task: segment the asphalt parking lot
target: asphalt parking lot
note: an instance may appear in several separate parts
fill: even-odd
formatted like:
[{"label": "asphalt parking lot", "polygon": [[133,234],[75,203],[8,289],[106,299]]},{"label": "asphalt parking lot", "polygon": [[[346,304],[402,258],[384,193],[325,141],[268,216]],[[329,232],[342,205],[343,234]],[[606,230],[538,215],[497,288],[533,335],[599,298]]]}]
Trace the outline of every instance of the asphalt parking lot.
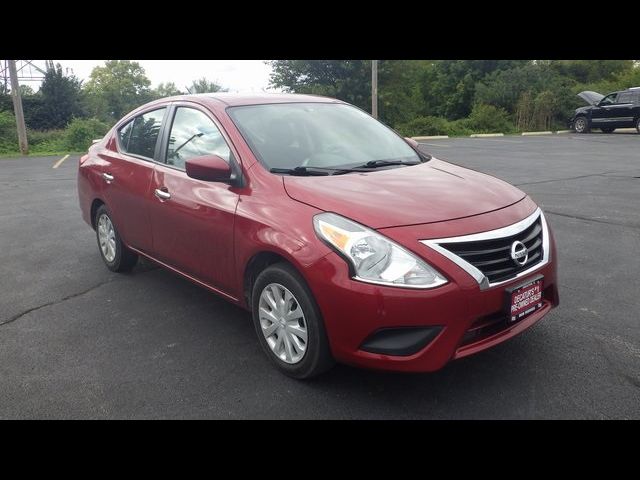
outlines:
[{"label": "asphalt parking lot", "polygon": [[76,191],[77,156],[68,158],[58,169],[51,168],[59,157],[0,159],[0,418],[360,418],[397,419],[640,418],[640,254],[640,134],[595,134],[528,137],[469,138],[425,141],[422,148],[440,158],[495,175],[519,186],[544,208],[557,238],[561,306],[524,334],[480,354],[451,363],[443,370],[430,374],[395,374],[364,371],[340,365],[315,381],[301,382],[286,378],[270,366],[256,341],[249,314],[179,277],[147,263],[139,264],[131,275],[109,273],[99,257],[93,231],[81,220]]}]

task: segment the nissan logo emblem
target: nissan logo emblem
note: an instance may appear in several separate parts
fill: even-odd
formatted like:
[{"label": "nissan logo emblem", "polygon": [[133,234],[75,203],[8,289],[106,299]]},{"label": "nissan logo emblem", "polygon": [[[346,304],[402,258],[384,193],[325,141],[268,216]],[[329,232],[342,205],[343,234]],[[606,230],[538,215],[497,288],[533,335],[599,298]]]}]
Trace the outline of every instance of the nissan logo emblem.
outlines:
[{"label": "nissan logo emblem", "polygon": [[512,243],[510,255],[512,259],[517,265],[521,266],[525,265],[528,259],[528,251],[526,246],[520,241],[517,240]]}]

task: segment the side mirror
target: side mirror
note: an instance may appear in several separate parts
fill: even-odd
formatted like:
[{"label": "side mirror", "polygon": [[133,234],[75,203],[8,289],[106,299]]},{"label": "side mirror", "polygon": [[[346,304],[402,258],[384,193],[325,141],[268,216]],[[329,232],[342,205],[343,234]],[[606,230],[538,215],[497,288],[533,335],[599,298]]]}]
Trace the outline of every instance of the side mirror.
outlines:
[{"label": "side mirror", "polygon": [[419,145],[417,141],[413,139],[408,137],[404,137],[404,140],[411,146],[415,149],[416,149],[420,146]]},{"label": "side mirror", "polygon": [[216,155],[206,155],[204,156],[194,157],[185,161],[185,171],[189,177],[200,180],[207,181],[229,182],[232,178],[232,170],[228,163],[223,159]]}]

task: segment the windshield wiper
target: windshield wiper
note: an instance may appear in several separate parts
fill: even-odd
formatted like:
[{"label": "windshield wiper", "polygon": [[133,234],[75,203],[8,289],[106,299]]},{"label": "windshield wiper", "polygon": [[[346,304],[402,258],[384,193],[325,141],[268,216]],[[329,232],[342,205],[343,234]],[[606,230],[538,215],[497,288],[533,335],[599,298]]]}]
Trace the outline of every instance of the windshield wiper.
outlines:
[{"label": "windshield wiper", "polygon": [[354,168],[375,168],[387,166],[400,165],[417,165],[423,162],[408,161],[396,160],[373,160]]},{"label": "windshield wiper", "polygon": [[273,173],[281,173],[300,176],[325,176],[350,172],[359,170],[346,169],[329,167],[302,166],[298,166],[293,168],[271,168],[269,171]]}]

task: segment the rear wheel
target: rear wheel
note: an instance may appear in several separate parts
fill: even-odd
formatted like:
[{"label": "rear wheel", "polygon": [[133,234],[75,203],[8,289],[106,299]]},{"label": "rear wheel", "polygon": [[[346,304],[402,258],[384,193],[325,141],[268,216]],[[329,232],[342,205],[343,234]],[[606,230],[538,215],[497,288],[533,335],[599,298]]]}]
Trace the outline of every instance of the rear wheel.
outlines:
[{"label": "rear wheel", "polygon": [[574,129],[576,133],[588,133],[589,131],[589,126],[588,121],[585,117],[581,116],[581,117],[576,118],[574,122]]},{"label": "rear wheel", "polygon": [[614,128],[601,128],[602,132],[607,134],[611,133],[616,129]]},{"label": "rear wheel", "polygon": [[256,279],[252,292],[252,309],[254,326],[260,343],[264,351],[271,361],[283,373],[294,378],[303,379],[314,377],[329,369],[334,363],[329,346],[320,312],[306,283],[299,273],[291,266],[285,263],[279,263],[270,266],[260,273]]},{"label": "rear wheel", "polygon": [[101,205],[96,212],[95,223],[97,240],[101,256],[107,267],[114,272],[123,272],[130,271],[135,265],[138,259],[137,255],[126,247],[122,242],[118,233],[111,219],[110,214],[105,205]]},{"label": "rear wheel", "polygon": [[636,129],[639,134],[640,132],[640,116],[637,120],[636,118]]}]

